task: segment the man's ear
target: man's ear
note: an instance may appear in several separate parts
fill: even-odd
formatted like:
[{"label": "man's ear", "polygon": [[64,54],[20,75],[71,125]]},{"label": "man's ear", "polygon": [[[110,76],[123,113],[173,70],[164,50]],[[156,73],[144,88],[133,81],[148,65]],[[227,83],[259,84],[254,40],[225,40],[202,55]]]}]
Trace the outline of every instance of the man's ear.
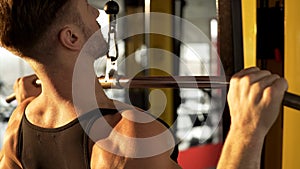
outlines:
[{"label": "man's ear", "polygon": [[71,50],[81,50],[82,44],[82,40],[80,38],[79,34],[74,27],[66,26],[60,31],[59,35],[59,39],[62,45],[67,48]]}]

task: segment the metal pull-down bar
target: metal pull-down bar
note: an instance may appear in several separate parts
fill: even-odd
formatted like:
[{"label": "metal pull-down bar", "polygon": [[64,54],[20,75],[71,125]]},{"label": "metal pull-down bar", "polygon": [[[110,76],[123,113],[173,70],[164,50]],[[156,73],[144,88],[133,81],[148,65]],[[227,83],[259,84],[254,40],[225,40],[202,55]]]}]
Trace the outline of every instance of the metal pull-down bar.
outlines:
[{"label": "metal pull-down bar", "polygon": [[[107,80],[103,77],[98,78],[100,85],[105,89],[111,89],[136,88],[178,88],[176,89],[183,88],[204,88],[211,89],[222,88],[226,88],[229,86],[228,77],[208,76],[157,76],[139,77],[135,77],[132,79],[121,76],[117,77],[111,78]],[[287,92],[286,92],[283,99],[283,105],[295,109],[300,110],[300,96]],[[9,103],[15,100],[15,94],[12,94],[5,99]],[[40,79],[35,81],[36,85],[41,85]]]}]

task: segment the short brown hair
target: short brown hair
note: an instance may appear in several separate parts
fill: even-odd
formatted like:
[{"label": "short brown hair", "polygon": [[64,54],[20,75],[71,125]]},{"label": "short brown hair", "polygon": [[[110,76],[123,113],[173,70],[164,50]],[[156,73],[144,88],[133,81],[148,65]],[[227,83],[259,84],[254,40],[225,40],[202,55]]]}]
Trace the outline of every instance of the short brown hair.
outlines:
[{"label": "short brown hair", "polygon": [[0,32],[1,46],[5,47],[11,51],[20,55],[32,57],[32,52],[37,45],[49,29],[53,22],[61,17],[60,11],[64,10],[64,8],[70,8],[68,2],[73,0],[1,0],[0,9]]}]

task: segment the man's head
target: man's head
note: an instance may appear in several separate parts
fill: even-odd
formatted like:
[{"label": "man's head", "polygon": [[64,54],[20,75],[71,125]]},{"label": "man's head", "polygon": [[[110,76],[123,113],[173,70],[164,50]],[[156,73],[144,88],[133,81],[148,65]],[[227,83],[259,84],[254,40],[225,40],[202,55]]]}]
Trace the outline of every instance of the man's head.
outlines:
[{"label": "man's head", "polygon": [[9,49],[22,55],[31,55],[33,49],[41,40],[49,30],[51,25],[56,21],[61,10],[67,10],[68,0],[9,0],[1,0],[0,10],[1,16],[0,16],[1,45]]},{"label": "man's head", "polygon": [[2,46],[19,55],[25,57],[35,58],[39,55],[48,55],[56,49],[58,42],[65,42],[61,34],[63,33],[67,33],[68,29],[67,25],[77,25],[84,33],[89,34],[84,22],[81,17],[81,12],[78,8],[78,3],[82,1],[87,2],[84,0],[0,0],[0,34],[1,46]]}]

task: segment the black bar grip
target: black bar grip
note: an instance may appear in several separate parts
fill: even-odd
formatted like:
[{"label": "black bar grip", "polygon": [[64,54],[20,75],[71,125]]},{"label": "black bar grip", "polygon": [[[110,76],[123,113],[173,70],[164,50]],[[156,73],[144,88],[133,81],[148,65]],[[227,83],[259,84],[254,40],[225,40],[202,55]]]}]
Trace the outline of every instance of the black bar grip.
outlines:
[{"label": "black bar grip", "polygon": [[283,99],[283,105],[297,110],[300,110],[300,96],[297,95],[292,93],[286,92]]}]

